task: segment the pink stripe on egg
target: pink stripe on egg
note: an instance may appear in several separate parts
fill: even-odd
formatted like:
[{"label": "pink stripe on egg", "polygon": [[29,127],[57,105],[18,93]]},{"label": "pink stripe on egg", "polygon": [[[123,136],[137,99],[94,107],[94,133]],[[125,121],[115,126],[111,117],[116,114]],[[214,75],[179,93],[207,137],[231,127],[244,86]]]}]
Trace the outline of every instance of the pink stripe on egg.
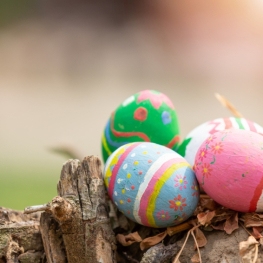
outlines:
[{"label": "pink stripe on egg", "polygon": [[139,208],[138,216],[139,215],[141,219],[141,223],[145,225],[150,225],[148,221],[147,214],[146,215],[148,205],[149,203],[150,197],[154,189],[154,186],[163,175],[168,168],[173,164],[177,162],[180,162],[185,161],[181,158],[175,158],[171,159],[162,164],[161,167],[157,170],[156,170],[145,191],[142,196]]},{"label": "pink stripe on egg", "polygon": [[[257,205],[260,197],[262,193],[263,185],[263,176],[261,175],[262,176],[260,182],[258,183],[253,196],[252,200],[250,202],[249,212],[255,212],[257,209]],[[260,210],[262,209],[261,207]]]},{"label": "pink stripe on egg", "polygon": [[232,123],[230,119],[228,118],[224,118],[225,128],[226,129],[230,129],[232,127]]},{"label": "pink stripe on egg", "polygon": [[247,121],[248,126],[249,124],[250,131],[257,132],[257,131],[253,122],[248,120]]},{"label": "pink stripe on egg", "polygon": [[110,179],[108,191],[109,193],[109,195],[112,199],[114,188],[115,183],[118,172],[123,162],[126,158],[129,153],[140,143],[134,143],[125,150],[125,151],[121,156],[117,163],[114,167],[112,173],[112,175]]}]

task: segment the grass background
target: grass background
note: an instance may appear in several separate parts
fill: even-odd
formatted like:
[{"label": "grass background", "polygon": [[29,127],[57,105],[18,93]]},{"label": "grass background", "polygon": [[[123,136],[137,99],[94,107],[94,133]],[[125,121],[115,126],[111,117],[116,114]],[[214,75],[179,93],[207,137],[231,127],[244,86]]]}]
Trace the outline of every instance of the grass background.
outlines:
[{"label": "grass background", "polygon": [[1,206],[14,209],[23,210],[27,206],[48,203],[57,194],[56,185],[59,179],[59,174],[55,174],[57,168],[53,167],[54,168],[41,167],[41,164],[34,164],[27,167],[22,167],[6,166],[5,168],[1,167],[1,184],[0,188],[1,190],[0,194]]}]

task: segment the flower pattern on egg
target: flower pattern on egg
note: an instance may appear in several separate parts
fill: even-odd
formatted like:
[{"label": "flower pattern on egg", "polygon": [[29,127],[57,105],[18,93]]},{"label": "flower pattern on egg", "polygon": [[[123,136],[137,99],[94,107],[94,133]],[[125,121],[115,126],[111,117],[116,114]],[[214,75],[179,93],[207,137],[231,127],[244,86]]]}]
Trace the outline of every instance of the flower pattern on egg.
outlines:
[{"label": "flower pattern on egg", "polygon": [[203,161],[204,157],[205,159],[207,154],[207,149],[206,148],[202,148],[200,152],[199,153],[199,160],[202,161]]},{"label": "flower pattern on egg", "polygon": [[210,176],[213,169],[211,168],[210,164],[206,163],[205,162],[202,166],[202,173],[204,177],[206,177]]},{"label": "flower pattern on egg", "polygon": [[164,111],[161,116],[162,117],[162,121],[164,125],[166,125],[170,123],[172,119],[171,120],[171,116],[169,112],[165,111]]},{"label": "flower pattern on egg", "polygon": [[162,211],[158,211],[157,214],[157,218],[162,221],[169,220],[170,219],[170,215],[168,211],[160,210]]},{"label": "flower pattern on egg", "polygon": [[169,200],[170,206],[170,208],[174,209],[176,211],[178,210],[183,211],[184,207],[187,206],[186,202],[186,198],[182,198],[182,197],[180,194],[172,200]]},{"label": "flower pattern on egg", "polygon": [[178,175],[177,175],[175,179],[174,178],[175,182],[176,182],[175,187],[179,187],[180,190],[183,190],[183,188],[186,189],[187,185],[188,181],[187,183],[186,176]]},{"label": "flower pattern on egg", "polygon": [[214,153],[215,154],[219,154],[223,151],[223,147],[222,142],[219,142],[215,143],[215,144],[211,146],[213,154]]}]

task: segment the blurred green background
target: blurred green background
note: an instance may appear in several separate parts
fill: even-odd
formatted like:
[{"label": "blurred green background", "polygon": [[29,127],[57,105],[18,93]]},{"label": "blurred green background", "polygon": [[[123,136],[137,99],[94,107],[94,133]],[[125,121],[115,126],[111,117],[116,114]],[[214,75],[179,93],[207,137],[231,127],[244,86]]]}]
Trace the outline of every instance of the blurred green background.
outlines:
[{"label": "blurred green background", "polygon": [[19,20],[24,18],[24,17],[29,15],[33,15],[36,6],[36,1],[30,0],[19,1],[15,0],[4,0],[0,2],[0,26],[9,25],[10,23],[19,22]]},{"label": "blurred green background", "polygon": [[244,116],[263,125],[262,109],[263,83],[263,5],[261,0],[217,1],[125,1],[121,0],[99,1],[60,1],[43,0],[29,1],[7,0],[0,3],[0,183],[0,206],[22,209],[26,206],[45,203],[51,200],[56,194],[56,184],[59,179],[61,167],[68,158],[50,151],[52,147],[68,146],[76,150],[81,159],[87,155],[96,155],[101,157],[100,142],[102,131],[110,114],[124,99],[143,89],[155,89],[168,95],[174,103],[180,123],[182,139],[191,129],[204,122],[214,118],[232,115],[218,103],[213,94],[217,92],[227,97]]}]

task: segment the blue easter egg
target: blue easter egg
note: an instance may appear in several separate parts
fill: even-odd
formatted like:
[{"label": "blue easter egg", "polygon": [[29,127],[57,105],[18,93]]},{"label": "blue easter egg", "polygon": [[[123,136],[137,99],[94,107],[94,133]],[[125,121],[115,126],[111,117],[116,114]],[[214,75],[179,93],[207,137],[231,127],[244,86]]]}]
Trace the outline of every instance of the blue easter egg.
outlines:
[{"label": "blue easter egg", "polygon": [[176,225],[181,223],[193,215],[199,200],[199,189],[195,175],[188,162],[181,156],[172,150],[164,146],[158,144],[147,142],[136,142],[122,146],[112,153],[105,165],[104,174],[104,180],[109,195],[120,211],[132,220],[142,225],[159,228],[160,227],[166,227]]}]

